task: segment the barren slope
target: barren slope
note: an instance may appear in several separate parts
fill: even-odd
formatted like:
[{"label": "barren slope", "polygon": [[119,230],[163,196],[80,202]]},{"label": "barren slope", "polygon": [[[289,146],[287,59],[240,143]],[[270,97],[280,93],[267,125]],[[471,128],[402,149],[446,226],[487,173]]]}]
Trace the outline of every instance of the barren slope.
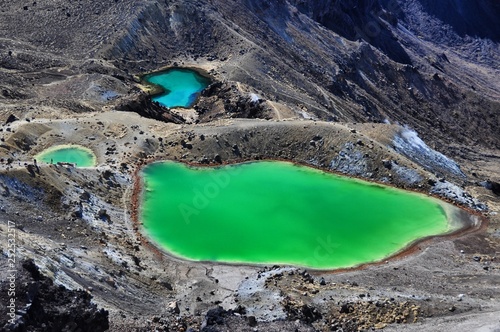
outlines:
[{"label": "barren slope", "polygon": [[[375,328],[440,331],[445,329],[494,331],[499,325],[500,299],[498,257],[500,250],[498,183],[500,179],[500,38],[497,21],[500,6],[493,0],[470,1],[328,0],[305,1],[225,0],[70,1],[56,0],[31,2],[0,1],[0,201],[0,242],[2,246],[1,303],[8,303],[8,235],[15,223],[18,310],[14,325],[8,325],[7,307],[0,310],[1,329],[48,331],[78,329],[124,331],[255,331],[352,331]],[[143,164],[156,159],[173,159],[195,164],[218,164],[261,159],[284,159],[395,186],[433,194],[477,213],[474,222],[484,221],[461,236],[434,239],[414,247],[409,255],[358,270],[323,272],[284,267],[241,266],[179,260],[157,250],[142,237],[137,217],[138,172]],[[194,67],[211,75],[215,82],[203,92],[194,108],[169,110],[152,103],[138,75],[168,66]],[[97,168],[82,169],[53,165],[35,165],[32,157],[49,146],[64,143],[81,144],[93,149],[99,159]],[[83,315],[67,315],[75,310]]]}]

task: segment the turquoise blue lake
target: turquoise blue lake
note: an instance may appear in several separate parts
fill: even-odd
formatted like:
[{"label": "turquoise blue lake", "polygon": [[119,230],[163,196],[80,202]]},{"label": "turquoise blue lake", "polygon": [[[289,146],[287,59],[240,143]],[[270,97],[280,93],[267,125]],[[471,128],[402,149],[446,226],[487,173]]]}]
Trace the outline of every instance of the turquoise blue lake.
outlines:
[{"label": "turquoise blue lake", "polygon": [[145,76],[145,81],[151,84],[161,86],[164,92],[151,98],[162,105],[170,108],[181,107],[189,107],[193,105],[197,98],[200,92],[210,84],[210,79],[200,74],[194,70],[182,68],[175,68],[164,71],[151,74]]}]

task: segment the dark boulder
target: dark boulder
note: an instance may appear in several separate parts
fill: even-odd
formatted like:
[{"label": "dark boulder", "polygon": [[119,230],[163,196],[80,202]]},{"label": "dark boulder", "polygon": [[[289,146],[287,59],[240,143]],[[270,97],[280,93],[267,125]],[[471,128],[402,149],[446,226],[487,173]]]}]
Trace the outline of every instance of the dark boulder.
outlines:
[{"label": "dark boulder", "polygon": [[487,189],[491,190],[493,193],[500,196],[500,183],[489,180],[488,181],[484,181],[480,183],[479,184]]},{"label": "dark boulder", "polygon": [[493,193],[500,196],[500,183],[490,181],[491,189]]},{"label": "dark boulder", "polygon": [[8,124],[16,121],[19,120],[17,117],[12,114],[10,114],[5,123],[6,124]]}]

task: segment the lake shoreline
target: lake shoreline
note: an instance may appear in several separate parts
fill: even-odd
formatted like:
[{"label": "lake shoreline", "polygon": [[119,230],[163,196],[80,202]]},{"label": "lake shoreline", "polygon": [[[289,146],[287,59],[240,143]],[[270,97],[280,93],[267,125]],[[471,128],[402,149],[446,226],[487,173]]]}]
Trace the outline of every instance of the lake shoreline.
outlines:
[{"label": "lake shoreline", "polygon": [[[43,150],[37,154],[33,156],[34,160],[37,160],[37,162],[42,162],[48,164],[52,163],[41,160],[40,159],[44,158],[44,155],[54,153],[61,150],[72,149],[82,151],[86,153],[91,157],[91,161],[89,164],[93,166],[79,166],[76,163],[76,167],[82,168],[89,167],[95,167],[97,164],[97,157],[93,150],[84,146],[76,144],[63,144],[59,145],[55,145],[47,148]],[[70,163],[67,160],[63,162]],[[58,163],[55,160],[54,163]]]},{"label": "lake shoreline", "polygon": [[170,107],[159,102],[158,103],[167,108],[172,109],[176,108],[187,109],[191,108],[198,100],[200,96],[202,91],[211,85],[214,81],[213,77],[210,76],[208,72],[200,68],[192,67],[178,67],[175,66],[171,67],[166,67],[155,71],[142,74],[137,77],[140,81],[146,88],[144,89],[149,95],[152,100],[156,98],[170,94],[172,91],[167,89],[160,84],[154,83],[149,81],[149,78],[166,74],[173,71],[178,71],[193,72],[203,78],[206,81],[202,83],[196,75],[193,77],[201,84],[206,86],[203,89],[196,93],[194,100],[192,100],[188,106],[174,106]]},{"label": "lake shoreline", "polygon": [[[311,271],[338,273],[348,271],[359,270],[373,265],[374,266],[401,259],[420,251],[424,245],[430,244],[442,239],[452,239],[484,229],[488,223],[488,218],[479,212],[459,205],[454,202],[435,195],[426,193],[415,189],[411,190],[390,185],[376,181],[368,180],[360,177],[347,175],[323,168],[294,161],[275,158],[264,158],[260,160],[244,160],[232,162],[227,162],[206,164],[183,162],[176,160],[161,158],[153,158],[140,163],[134,171],[133,179],[134,183],[134,188],[132,194],[132,209],[131,213],[135,231],[143,244],[146,246],[161,259],[163,255],[177,260],[186,261],[197,263],[236,266],[263,266],[276,265],[291,266],[299,268],[304,268]],[[322,172],[329,173],[345,178],[360,180],[364,182],[377,184],[383,187],[394,188],[420,194],[437,199],[443,205],[446,203],[456,208],[455,212],[466,213],[461,217],[453,221],[460,225],[459,228],[443,234],[424,237],[411,242],[403,248],[381,260],[360,264],[352,267],[340,268],[313,268],[305,266],[285,264],[277,264],[269,263],[265,264],[255,263],[239,263],[201,260],[194,260],[173,254],[155,243],[153,243],[152,239],[143,232],[143,222],[139,220],[140,204],[144,188],[143,177],[138,174],[147,166],[153,163],[164,162],[168,161],[181,163],[187,166],[197,168],[214,168],[232,165],[236,165],[261,161],[279,161],[316,169]]]}]

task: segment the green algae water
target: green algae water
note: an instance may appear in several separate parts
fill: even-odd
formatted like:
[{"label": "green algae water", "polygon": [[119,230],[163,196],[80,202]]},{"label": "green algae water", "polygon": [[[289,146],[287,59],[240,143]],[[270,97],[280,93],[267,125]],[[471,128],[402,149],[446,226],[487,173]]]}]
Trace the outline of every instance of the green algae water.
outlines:
[{"label": "green algae water", "polygon": [[147,235],[158,245],[174,255],[191,260],[227,262],[231,263],[286,264],[319,269],[345,268],[382,260],[402,250],[417,239],[453,231],[444,208],[445,203],[423,195],[343,177],[306,167],[284,162],[263,161],[213,168],[193,168],[180,163],[167,161],[148,165],[142,172],[144,184],[140,217]]},{"label": "green algae water", "polygon": [[91,167],[95,166],[96,162],[96,157],[93,152],[89,149],[82,146],[74,145],[63,145],[59,146],[52,147],[43,151],[35,157],[36,160],[47,163],[55,163],[59,162],[72,163],[79,167]]},{"label": "green algae water", "polygon": [[165,93],[163,93],[153,97],[153,100],[169,108],[180,107],[190,107],[196,100],[199,93],[210,84],[210,79],[201,75],[197,72],[193,70],[182,68],[174,68],[165,71],[151,74],[145,76],[146,82],[161,86]]}]

